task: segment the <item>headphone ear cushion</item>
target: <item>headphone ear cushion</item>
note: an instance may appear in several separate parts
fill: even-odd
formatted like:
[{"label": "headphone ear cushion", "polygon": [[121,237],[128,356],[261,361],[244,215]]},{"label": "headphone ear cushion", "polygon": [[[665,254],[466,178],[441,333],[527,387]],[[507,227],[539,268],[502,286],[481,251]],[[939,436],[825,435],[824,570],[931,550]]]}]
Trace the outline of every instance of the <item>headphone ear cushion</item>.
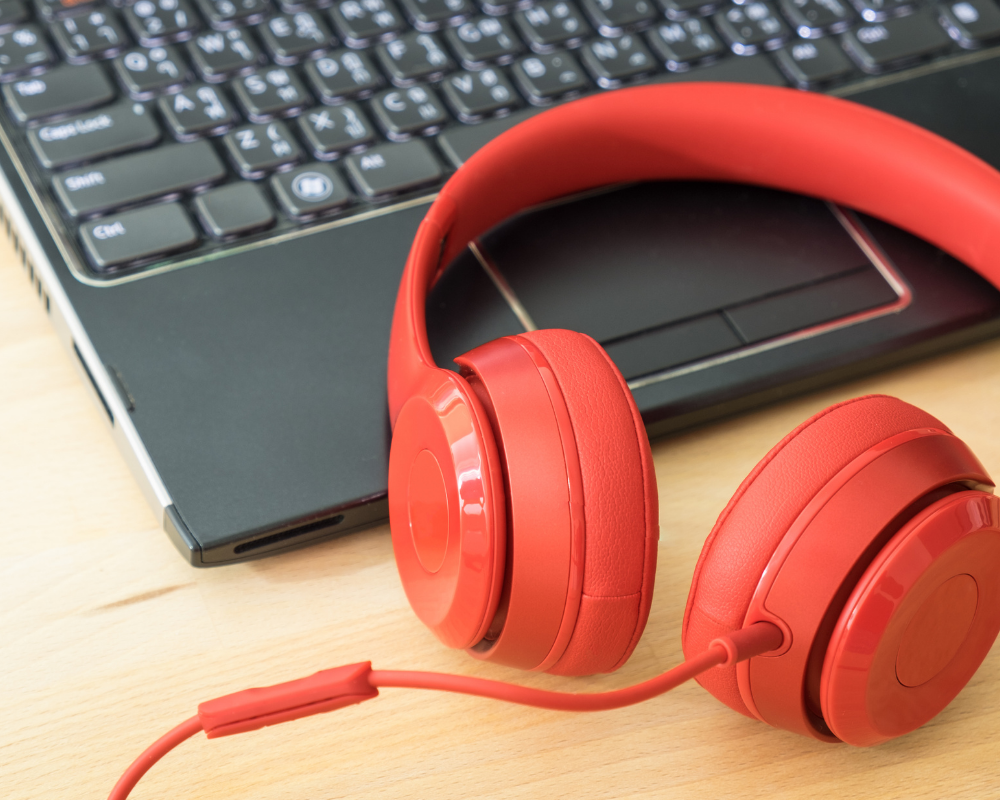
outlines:
[{"label": "headphone ear cushion", "polygon": [[[724,509],[704,545],[694,573],[682,627],[682,645],[687,659],[703,651],[713,639],[741,628],[762,573],[787,531],[807,504],[844,466],[879,442],[904,431],[921,428],[934,428],[950,432],[938,419],[898,399],[878,394],[850,400],[825,409],[794,429],[759,462]],[[725,704],[748,716],[752,716],[740,694],[735,666],[710,670],[698,678],[699,683]]]},{"label": "headphone ear cushion", "polygon": [[585,539],[583,591],[576,623],[565,651],[548,671],[556,674],[577,675],[614,671],[628,659],[642,634],[649,613],[654,581],[659,528],[656,483],[649,445],[641,417],[623,377],[600,345],[584,334],[563,330],[542,330],[516,336],[536,346],[549,363],[565,401],[572,430],[561,432],[575,439],[583,484]]}]

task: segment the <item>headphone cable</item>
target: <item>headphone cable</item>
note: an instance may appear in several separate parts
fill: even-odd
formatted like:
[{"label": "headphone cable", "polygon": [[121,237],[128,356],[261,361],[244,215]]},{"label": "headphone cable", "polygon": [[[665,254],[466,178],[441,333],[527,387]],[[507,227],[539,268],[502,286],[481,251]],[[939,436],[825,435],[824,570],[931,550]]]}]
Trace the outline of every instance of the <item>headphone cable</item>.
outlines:
[{"label": "headphone cable", "polygon": [[569,711],[601,711],[632,705],[662,694],[716,666],[728,666],[780,648],[784,637],[777,626],[767,622],[759,622],[712,641],[704,652],[649,680],[618,690],[594,693],[571,693],[542,690],[485,679],[432,672],[372,670],[369,661],[322,671],[308,677],[269,687],[249,689],[200,704],[197,714],[171,730],[146,749],[123,774],[109,796],[109,800],[124,800],[144,774],[171,750],[203,729],[212,738],[244,732],[359,703],[377,696],[379,688],[414,688],[459,693],[552,710]]}]

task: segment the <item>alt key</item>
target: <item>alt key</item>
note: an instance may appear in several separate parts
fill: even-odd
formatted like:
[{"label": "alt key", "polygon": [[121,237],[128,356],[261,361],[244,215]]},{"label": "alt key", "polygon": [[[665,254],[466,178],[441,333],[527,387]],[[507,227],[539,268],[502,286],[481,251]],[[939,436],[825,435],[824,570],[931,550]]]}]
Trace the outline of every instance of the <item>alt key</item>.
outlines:
[{"label": "alt key", "polygon": [[344,161],[350,177],[361,193],[371,199],[379,199],[385,196],[410,191],[438,182],[443,176],[443,169],[425,142],[419,139],[400,144],[379,146],[359,154],[348,156]]}]

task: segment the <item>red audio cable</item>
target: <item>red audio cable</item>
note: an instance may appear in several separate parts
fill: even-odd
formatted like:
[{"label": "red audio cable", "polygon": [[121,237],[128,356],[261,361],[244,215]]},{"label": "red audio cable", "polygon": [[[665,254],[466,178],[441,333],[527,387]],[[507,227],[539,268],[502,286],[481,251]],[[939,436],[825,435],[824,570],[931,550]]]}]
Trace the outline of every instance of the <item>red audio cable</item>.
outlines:
[{"label": "red audio cable", "polygon": [[268,687],[249,689],[200,704],[198,714],[174,728],[143,752],[121,777],[110,794],[109,800],[125,800],[140,778],[169,751],[202,729],[211,738],[243,732],[358,703],[377,696],[379,688],[415,688],[460,693],[542,708],[567,711],[602,711],[627,706],[658,696],[715,666],[727,666],[780,648],[783,636],[777,626],[764,622],[760,622],[713,641],[705,652],[650,680],[618,690],[596,693],[567,693],[542,690],[471,677],[425,672],[372,670],[369,661],[322,671],[308,677]]}]

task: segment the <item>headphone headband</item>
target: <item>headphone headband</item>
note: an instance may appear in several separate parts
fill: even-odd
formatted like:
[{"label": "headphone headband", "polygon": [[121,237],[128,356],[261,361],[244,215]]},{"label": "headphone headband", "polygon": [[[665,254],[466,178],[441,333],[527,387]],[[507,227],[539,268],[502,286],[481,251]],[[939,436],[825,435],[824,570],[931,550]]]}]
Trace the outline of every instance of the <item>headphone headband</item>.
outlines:
[{"label": "headphone headband", "polygon": [[442,265],[447,265],[470,241],[508,217],[540,203],[585,190],[618,183],[666,179],[711,180],[753,184],[813,196],[871,214],[927,240],[970,266],[1000,288],[1000,173],[965,150],[936,135],[890,115],[840,99],[788,89],[737,84],[690,83],[639,87],[595,96],[561,106],[523,122],[482,148],[453,175],[429,210],[419,230],[407,262],[396,303],[389,353],[389,405],[391,421],[434,365],[424,325],[426,293]]}]

